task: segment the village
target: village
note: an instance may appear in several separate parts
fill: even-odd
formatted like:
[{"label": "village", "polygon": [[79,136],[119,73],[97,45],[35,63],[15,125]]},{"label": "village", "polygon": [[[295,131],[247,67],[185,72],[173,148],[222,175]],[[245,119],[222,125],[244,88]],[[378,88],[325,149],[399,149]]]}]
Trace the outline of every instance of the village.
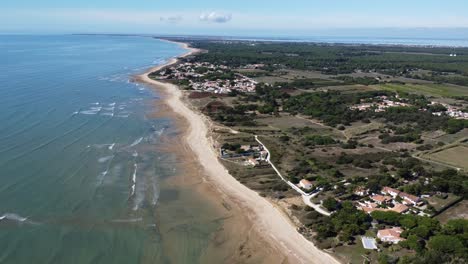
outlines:
[{"label": "village", "polygon": [[468,119],[468,112],[463,111],[458,107],[453,106],[448,104],[431,101],[431,105],[440,105],[444,107],[446,111],[434,112],[433,115],[439,116],[446,115],[453,118],[458,119]]},{"label": "village", "polygon": [[[385,96],[385,95],[367,99],[361,99],[360,104],[353,105],[349,107],[351,110],[366,111],[371,110],[375,112],[382,112],[386,111],[389,107],[411,107],[412,105],[408,103],[397,94],[393,97]],[[441,106],[444,110],[431,113],[437,116],[441,116],[445,115],[452,118],[457,119],[468,119],[468,112],[464,111],[459,107],[454,106],[446,103],[431,101],[428,106]],[[420,111],[427,111],[427,108],[421,108]]]},{"label": "village", "polygon": [[[257,82],[241,74],[230,71],[228,67],[223,65],[216,65],[204,62],[191,63],[190,61],[185,63],[182,63],[163,70],[158,75],[158,79],[163,80],[172,80],[185,81],[188,89],[203,92],[207,92],[217,94],[228,94],[234,91],[243,92],[255,92]],[[245,67],[255,67],[250,64]]]},{"label": "village", "polygon": [[403,102],[397,94],[394,99],[384,95],[383,96],[379,96],[369,99],[361,99],[361,103],[356,105],[350,106],[350,109],[354,110],[365,111],[372,109],[376,112],[382,112],[391,107],[407,107],[411,106],[410,104]]}]

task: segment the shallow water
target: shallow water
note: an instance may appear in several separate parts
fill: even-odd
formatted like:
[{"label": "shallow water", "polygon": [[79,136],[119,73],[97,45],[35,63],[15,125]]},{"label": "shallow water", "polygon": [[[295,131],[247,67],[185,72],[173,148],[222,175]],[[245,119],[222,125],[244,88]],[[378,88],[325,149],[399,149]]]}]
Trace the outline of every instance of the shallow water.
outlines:
[{"label": "shallow water", "polygon": [[190,191],[189,187],[178,187],[170,182],[178,173],[179,156],[167,151],[160,151],[161,137],[176,138],[179,132],[170,118],[152,117],[154,99],[159,95],[143,86],[130,81],[132,75],[184,52],[178,45],[149,38],[101,36],[0,36],[0,263],[195,263],[206,248],[211,235],[221,226],[220,221],[212,221],[218,216],[205,200]]}]

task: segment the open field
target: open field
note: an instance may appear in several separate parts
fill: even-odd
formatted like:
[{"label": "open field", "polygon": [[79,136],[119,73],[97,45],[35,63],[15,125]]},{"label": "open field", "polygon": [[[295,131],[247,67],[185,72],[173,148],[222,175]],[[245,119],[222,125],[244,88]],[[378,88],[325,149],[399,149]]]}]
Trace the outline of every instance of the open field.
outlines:
[{"label": "open field", "polygon": [[424,156],[426,158],[437,161],[468,170],[468,147],[467,147],[463,145],[456,145],[456,146],[448,148],[435,152],[433,152],[429,154]]},{"label": "open field", "polygon": [[436,217],[437,219],[443,223],[445,223],[451,219],[455,219],[459,218],[468,219],[468,200],[463,200],[445,211]]},{"label": "open field", "polygon": [[359,123],[354,124],[350,127],[345,130],[344,133],[348,138],[368,133],[368,132],[380,129],[380,128],[384,127],[384,123],[375,122],[367,123],[369,124],[359,122]]},{"label": "open field", "polygon": [[336,91],[344,93],[355,93],[369,91],[375,90],[375,88],[371,86],[362,85],[358,84],[354,84],[350,85],[343,85],[331,86],[323,87],[317,90],[324,91]]},{"label": "open field", "polygon": [[364,263],[366,259],[370,259],[375,260],[377,259],[377,254],[376,252],[372,250],[368,250],[364,249],[360,240],[360,238],[359,237],[354,245],[344,246],[340,246],[335,248],[335,253],[339,259],[347,263],[357,264],[360,263]]},{"label": "open field", "polygon": [[439,96],[443,97],[462,96],[468,96],[468,87],[446,84],[392,84],[388,83],[386,84],[381,84],[372,86],[376,89],[380,89],[393,91],[400,92],[415,93],[422,94],[428,96]]},{"label": "open field", "polygon": [[453,134],[443,134],[442,136],[434,138],[438,141],[445,142],[443,143],[449,144],[459,140],[463,140],[464,138],[468,138],[468,129],[464,129],[457,133]]},{"label": "open field", "polygon": [[432,196],[426,199],[430,205],[434,207],[435,210],[439,212],[448,206],[452,204],[459,199],[460,199],[460,197],[452,194],[448,194],[448,196],[444,199],[435,195],[436,196]]}]

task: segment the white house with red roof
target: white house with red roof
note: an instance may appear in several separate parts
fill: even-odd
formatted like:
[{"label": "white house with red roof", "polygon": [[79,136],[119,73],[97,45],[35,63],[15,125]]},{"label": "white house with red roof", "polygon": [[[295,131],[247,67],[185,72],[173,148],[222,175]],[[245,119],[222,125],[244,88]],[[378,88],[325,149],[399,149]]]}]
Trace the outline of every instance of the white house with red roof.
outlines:
[{"label": "white house with red roof", "polygon": [[378,231],[377,236],[381,241],[396,244],[400,242],[401,241],[405,240],[404,238],[400,237],[400,236],[403,231],[400,227],[392,227],[394,228],[387,229],[383,229]]}]

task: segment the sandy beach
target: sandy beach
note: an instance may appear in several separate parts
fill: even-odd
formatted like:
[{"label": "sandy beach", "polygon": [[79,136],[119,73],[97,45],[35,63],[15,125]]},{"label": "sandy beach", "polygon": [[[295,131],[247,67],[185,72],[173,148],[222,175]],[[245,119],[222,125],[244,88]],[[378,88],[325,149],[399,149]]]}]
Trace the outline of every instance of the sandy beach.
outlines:
[{"label": "sandy beach", "polygon": [[[297,232],[296,228],[289,218],[271,203],[236,180],[219,162],[210,133],[212,124],[205,116],[190,107],[184,100],[183,92],[174,85],[153,80],[149,78],[149,74],[162,68],[177,62],[177,58],[173,58],[163,65],[151,69],[138,77],[139,81],[153,86],[164,93],[165,104],[178,115],[186,121],[187,127],[184,137],[186,143],[203,169],[206,181],[208,181],[238,206],[247,217],[255,230],[259,234],[276,249],[282,251],[282,255],[287,256],[287,261],[278,261],[278,263],[284,262],[293,263],[339,263],[335,258],[319,249]],[[184,43],[177,43],[189,51],[180,57],[191,55],[200,51]]]}]

